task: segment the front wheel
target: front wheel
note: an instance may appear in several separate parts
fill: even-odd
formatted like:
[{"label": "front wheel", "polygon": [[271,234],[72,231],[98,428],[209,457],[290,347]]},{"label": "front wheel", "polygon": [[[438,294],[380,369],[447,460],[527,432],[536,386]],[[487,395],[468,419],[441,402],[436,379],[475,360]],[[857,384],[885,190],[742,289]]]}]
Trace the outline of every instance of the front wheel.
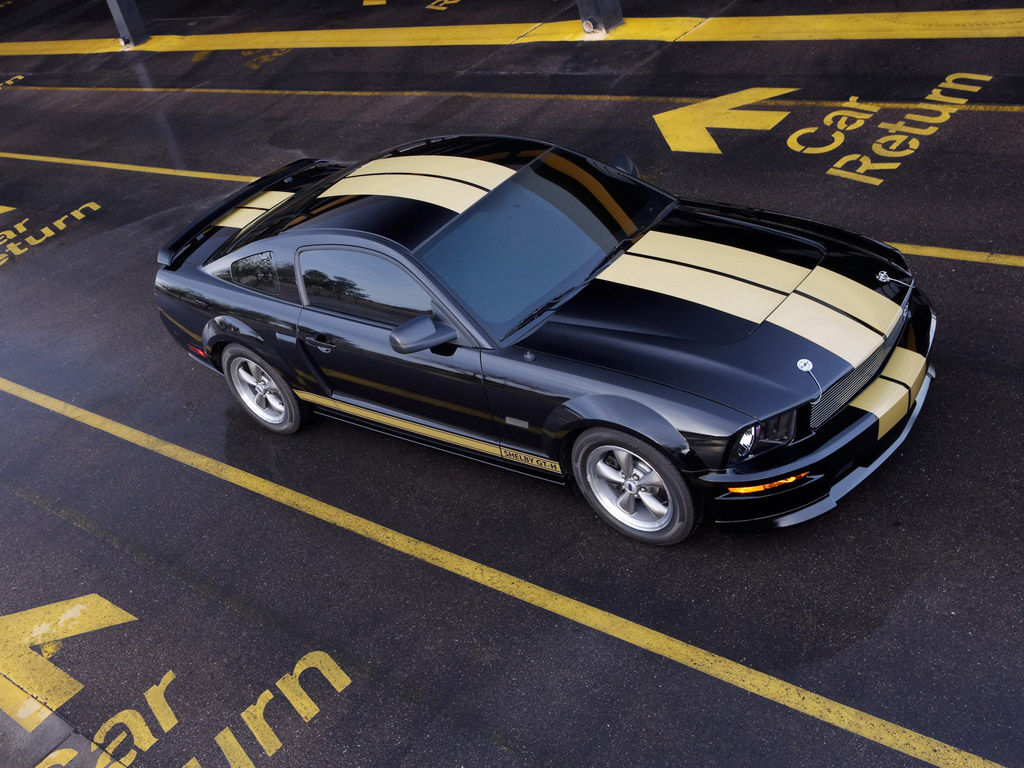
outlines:
[{"label": "front wheel", "polygon": [[586,431],[575,442],[572,452],[572,462],[575,479],[590,504],[607,523],[620,532],[642,542],[660,545],[674,544],[686,538],[696,526],[699,518],[693,497],[679,471],[662,452],[646,442],[616,430],[595,428]]},{"label": "front wheel", "polygon": [[259,355],[240,345],[232,344],[225,349],[223,357],[223,368],[230,391],[252,417],[263,427],[278,434],[292,434],[302,425],[306,410],[280,375]]}]

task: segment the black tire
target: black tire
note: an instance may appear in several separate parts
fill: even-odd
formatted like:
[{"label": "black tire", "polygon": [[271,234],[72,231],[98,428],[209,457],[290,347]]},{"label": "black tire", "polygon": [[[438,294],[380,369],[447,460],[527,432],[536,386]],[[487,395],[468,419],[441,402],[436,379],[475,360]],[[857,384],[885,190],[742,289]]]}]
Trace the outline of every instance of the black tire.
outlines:
[{"label": "black tire", "polygon": [[572,462],[574,476],[583,494],[594,509],[611,527],[631,538],[649,544],[668,545],[680,542],[692,532],[699,521],[699,510],[693,496],[679,471],[661,451],[650,444],[625,433],[613,429],[593,428],[582,433],[573,445]]},{"label": "black tire", "polygon": [[222,358],[222,368],[231,393],[249,415],[265,429],[278,434],[292,434],[300,428],[305,419],[308,408],[299,400],[277,371],[260,355],[238,344],[230,344],[224,351]]}]

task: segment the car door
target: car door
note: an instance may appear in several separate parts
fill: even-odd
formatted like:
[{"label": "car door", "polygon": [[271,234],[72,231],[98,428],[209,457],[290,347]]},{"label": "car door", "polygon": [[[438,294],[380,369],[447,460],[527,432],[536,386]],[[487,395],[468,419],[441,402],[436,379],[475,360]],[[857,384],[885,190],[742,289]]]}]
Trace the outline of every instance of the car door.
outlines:
[{"label": "car door", "polygon": [[476,447],[474,440],[496,445],[497,437],[481,381],[480,350],[464,341],[402,355],[393,349],[389,337],[394,328],[413,317],[433,313],[437,305],[422,283],[393,257],[365,248],[332,245],[301,248],[296,255],[298,272],[305,304],[299,316],[298,338],[326,382],[335,401],[357,407],[347,412],[393,428],[398,428],[457,446]]}]

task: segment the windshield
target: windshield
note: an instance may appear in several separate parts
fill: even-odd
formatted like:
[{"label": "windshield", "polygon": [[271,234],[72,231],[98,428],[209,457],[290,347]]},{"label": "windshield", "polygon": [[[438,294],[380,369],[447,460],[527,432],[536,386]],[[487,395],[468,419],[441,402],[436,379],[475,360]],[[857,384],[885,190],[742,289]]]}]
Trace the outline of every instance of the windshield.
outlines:
[{"label": "windshield", "polygon": [[653,225],[674,201],[672,197],[626,174],[592,160],[554,148],[498,187],[417,251],[416,256],[499,341],[512,334],[541,308],[579,287],[610,255]]}]

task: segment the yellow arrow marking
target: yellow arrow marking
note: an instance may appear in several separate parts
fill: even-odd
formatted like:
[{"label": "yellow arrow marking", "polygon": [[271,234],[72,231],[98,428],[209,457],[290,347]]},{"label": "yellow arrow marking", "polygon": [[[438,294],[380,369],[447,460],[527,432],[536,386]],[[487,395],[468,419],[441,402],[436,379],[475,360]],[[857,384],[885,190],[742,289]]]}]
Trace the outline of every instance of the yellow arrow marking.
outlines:
[{"label": "yellow arrow marking", "polygon": [[15,208],[0,205],[0,214],[2,214],[15,210]]},{"label": "yellow arrow marking", "polygon": [[0,617],[0,709],[15,720],[27,731],[32,731],[55,710],[80,691],[83,685],[31,648],[137,619],[95,593]]},{"label": "yellow arrow marking", "polygon": [[790,88],[751,88],[654,115],[659,128],[673,151],[715,154],[721,154],[721,150],[708,132],[707,128],[721,128],[755,130],[771,130],[790,112],[761,110],[755,111],[737,109],[797,90]]}]

